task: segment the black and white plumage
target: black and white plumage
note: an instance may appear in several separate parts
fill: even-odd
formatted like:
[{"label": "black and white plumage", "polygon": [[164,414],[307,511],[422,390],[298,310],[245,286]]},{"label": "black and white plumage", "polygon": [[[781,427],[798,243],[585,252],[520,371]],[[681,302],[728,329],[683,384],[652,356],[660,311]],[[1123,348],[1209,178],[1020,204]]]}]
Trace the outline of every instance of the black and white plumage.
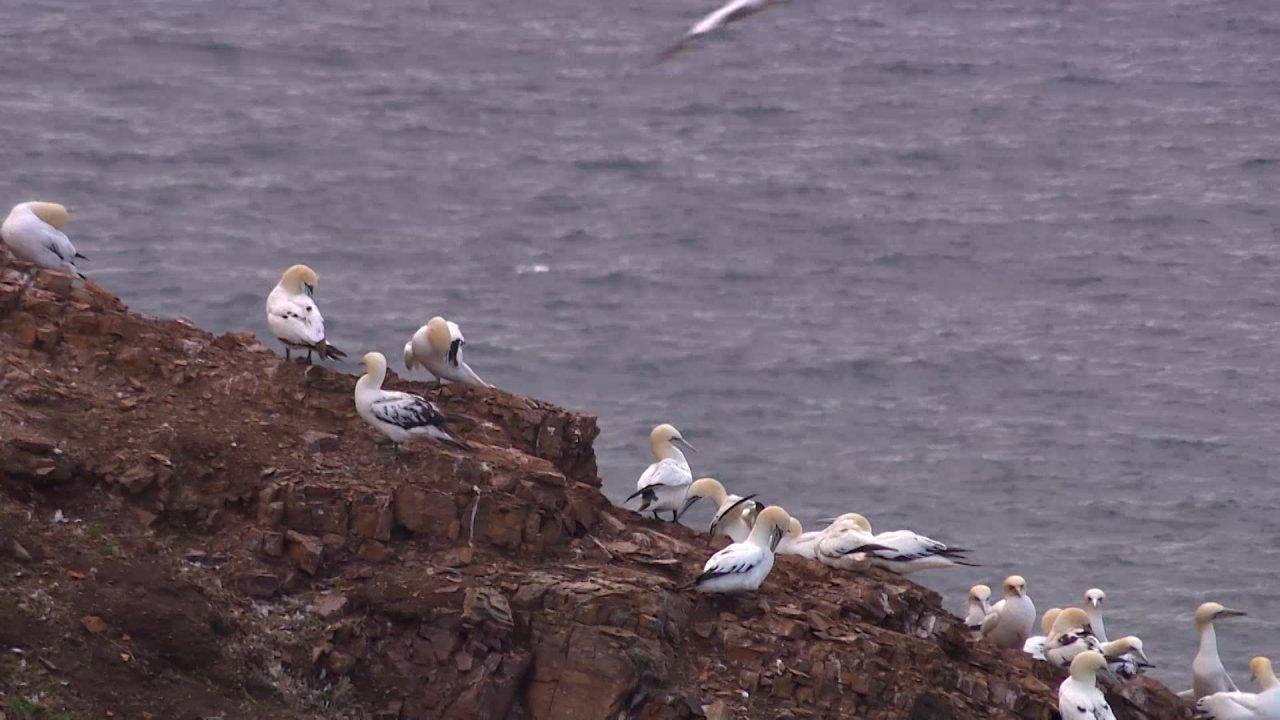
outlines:
[{"label": "black and white plumage", "polygon": [[1105,658],[1097,651],[1086,651],[1077,656],[1070,664],[1070,675],[1058,687],[1058,707],[1062,720],[1115,720],[1115,716],[1104,695],[1097,687],[1096,677],[1099,672],[1110,674]]},{"label": "black and white plumage", "polygon": [[77,278],[85,277],[75,265],[75,260],[85,258],[76,249],[63,230],[70,217],[65,207],[57,203],[33,201],[21,203],[15,206],[0,226],[0,238],[17,258],[43,268],[59,271]]},{"label": "black and white plumage", "polygon": [[784,0],[728,0],[730,1],[702,18],[674,45],[661,54],[660,61],[664,61],[673,57],[698,39],[731,23],[750,16]]},{"label": "black and white plumage", "polygon": [[656,461],[648,466],[637,481],[636,492],[629,496],[624,503],[640,497],[639,512],[652,512],[656,519],[660,512],[671,512],[673,521],[677,518],[693,480],[692,473],[687,461],[676,443],[693,450],[677,429],[669,424],[661,424],[652,429],[650,435],[650,450]]},{"label": "black and white plumage", "polygon": [[1044,659],[1051,664],[1061,667],[1068,667],[1077,655],[1089,650],[1100,651],[1101,644],[1093,633],[1087,614],[1082,608],[1065,608],[1056,618],[1051,629],[1047,634],[1043,650]]},{"label": "black and white plumage", "polygon": [[694,581],[693,586],[701,592],[714,593],[732,593],[755,591],[771,571],[774,563],[774,551],[778,543],[790,526],[790,517],[782,507],[770,506],[760,512],[755,525],[745,541],[732,543],[710,557],[704,566],[703,571]]},{"label": "black and white plumage", "polygon": [[1145,653],[1142,640],[1135,636],[1126,636],[1113,641],[1103,642],[1098,650],[1108,659],[1110,668],[1117,676],[1127,680],[1131,679],[1153,667]]},{"label": "black and white plumage", "polygon": [[[943,543],[908,530],[889,531],[877,534],[873,532],[870,523],[862,516],[855,513],[849,513],[840,517],[850,521],[850,526],[844,529],[842,535],[850,546],[841,548],[845,554],[864,553],[872,564],[898,574],[904,575],[923,570],[950,567],[958,565],[975,566],[964,559],[965,549],[950,547]],[[828,549],[832,548],[833,543],[828,543]],[[857,547],[858,542],[865,547]]]},{"label": "black and white plumage", "polygon": [[466,342],[458,324],[437,316],[430,319],[427,324],[418,329],[404,347],[404,361],[407,369],[412,370],[415,365],[421,365],[440,381],[490,387],[463,359],[463,348]]},{"label": "black and white plumage", "polygon": [[324,319],[312,296],[318,280],[316,273],[306,265],[293,265],[286,270],[267,298],[266,309],[268,324],[273,333],[286,349],[286,359],[290,358],[290,350],[306,350],[309,363],[313,353],[318,353],[322,359],[341,359],[346,357],[345,353],[328,343],[325,331]]},{"label": "black and white plumage", "polygon": [[869,523],[862,515],[855,513],[845,513],[831,521],[827,527],[820,531],[821,535],[814,544],[815,558],[823,564],[843,570],[866,570],[871,564],[869,553],[875,550],[885,550],[889,549],[875,543],[869,530]]},{"label": "black and white plumage", "polygon": [[467,444],[452,437],[446,430],[448,419],[434,404],[417,395],[396,391],[388,391],[381,388],[386,372],[386,359],[379,353],[369,353],[364,356],[365,373],[356,383],[354,396],[357,412],[370,425],[388,437],[397,445],[412,437],[429,437],[461,449],[470,449]]}]

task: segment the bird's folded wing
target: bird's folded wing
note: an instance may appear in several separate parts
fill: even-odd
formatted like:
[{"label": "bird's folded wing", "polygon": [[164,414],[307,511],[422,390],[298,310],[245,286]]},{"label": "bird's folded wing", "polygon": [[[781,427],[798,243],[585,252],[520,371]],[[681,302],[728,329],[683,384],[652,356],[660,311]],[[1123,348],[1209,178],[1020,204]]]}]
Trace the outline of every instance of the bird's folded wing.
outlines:
[{"label": "bird's folded wing", "polygon": [[371,410],[374,417],[381,421],[409,430],[419,427],[432,426],[444,426],[446,418],[433,404],[418,396],[405,393],[390,393],[372,403]]},{"label": "bird's folded wing", "polygon": [[638,481],[637,487],[642,488],[657,485],[678,486],[688,484],[691,480],[691,475],[680,463],[671,459],[665,459],[649,466]]}]

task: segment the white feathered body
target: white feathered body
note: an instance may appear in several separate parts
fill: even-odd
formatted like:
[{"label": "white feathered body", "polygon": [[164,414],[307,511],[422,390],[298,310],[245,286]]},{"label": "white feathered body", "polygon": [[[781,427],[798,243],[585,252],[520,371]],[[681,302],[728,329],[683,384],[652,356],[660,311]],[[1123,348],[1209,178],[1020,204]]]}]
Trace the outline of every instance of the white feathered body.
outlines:
[{"label": "white feathered body", "polygon": [[1115,717],[1101,690],[1097,688],[1096,683],[1083,681],[1069,676],[1058,688],[1058,705],[1062,720],[1115,720]]},{"label": "white feathered body", "polygon": [[420,365],[441,381],[490,387],[463,359],[463,350],[465,339],[458,325],[452,321],[446,321],[450,337],[450,348],[434,348],[428,340],[428,326],[424,325],[416,331],[404,348],[404,361],[407,369],[412,370],[415,365]]},{"label": "white feathered body", "polygon": [[14,207],[0,227],[0,238],[17,258],[44,268],[60,271],[78,278],[83,276],[76,267],[74,263],[77,252],[71,241],[64,233],[40,218],[29,208],[26,202]]},{"label": "white feathered body", "polygon": [[1251,693],[1232,691],[1215,693],[1201,698],[1196,702],[1197,716],[1207,720],[1280,720],[1280,688],[1274,688],[1258,693]]},{"label": "white feathered body", "polygon": [[698,590],[710,593],[726,593],[747,592],[756,590],[768,575],[774,565],[774,553],[767,548],[748,539],[747,541],[732,543],[711,556],[704,566],[703,574],[695,581]]},{"label": "white feathered body", "polygon": [[1007,597],[992,605],[991,612],[984,620],[982,626],[982,635],[998,646],[1004,648],[1022,648],[1030,636],[1035,623],[1036,615],[1034,604],[1025,594],[1013,597]]}]

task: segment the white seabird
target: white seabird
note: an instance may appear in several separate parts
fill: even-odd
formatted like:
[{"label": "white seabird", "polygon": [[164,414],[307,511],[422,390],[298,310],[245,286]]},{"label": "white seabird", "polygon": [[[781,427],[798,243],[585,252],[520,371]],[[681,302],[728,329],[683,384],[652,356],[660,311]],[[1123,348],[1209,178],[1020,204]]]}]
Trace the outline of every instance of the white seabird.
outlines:
[{"label": "white seabird", "polygon": [[1143,673],[1146,669],[1154,667],[1145,654],[1142,640],[1136,636],[1126,636],[1113,641],[1101,643],[1099,650],[1108,659],[1111,670],[1118,676],[1127,680]]},{"label": "white seabird", "polygon": [[973,638],[977,639],[981,637],[981,625],[983,620],[990,611],[989,599],[991,595],[991,588],[983,584],[979,584],[970,588],[967,601],[965,623]]},{"label": "white seabird", "polygon": [[1014,575],[1006,578],[1002,583],[1003,599],[994,604],[981,625],[982,636],[1002,648],[1022,648],[1030,635],[1036,618],[1036,611],[1033,603],[1026,592],[1026,581],[1020,576]]},{"label": "white seabird", "polygon": [[[945,544],[908,530],[899,530],[874,534],[869,521],[863,516],[853,513],[841,517],[850,518],[853,526],[863,532],[866,548],[850,547],[845,550],[849,553],[865,553],[874,565],[902,575],[929,569],[952,567],[958,565],[975,566],[962,558],[966,550],[959,548],[950,548]],[[856,535],[846,534],[851,538]]]},{"label": "white seabird", "polygon": [[1231,692],[1219,692],[1201,698],[1196,702],[1197,717],[1206,720],[1274,720],[1280,717],[1280,682],[1276,677],[1269,659],[1261,656],[1251,659],[1250,668],[1254,679],[1263,690],[1259,693]]},{"label": "white seabird", "polygon": [[412,437],[430,437],[452,446],[466,450],[471,448],[466,444],[454,438],[446,431],[447,417],[432,403],[419,396],[403,392],[382,390],[382,384],[385,378],[387,366],[385,357],[381,353],[369,352],[363,358],[365,373],[356,383],[354,393],[355,404],[359,414],[367,423],[387,436],[398,448],[399,444]]},{"label": "white seabird", "polygon": [[1041,635],[1031,636],[1024,642],[1023,651],[1030,655],[1035,659],[1044,660],[1044,648],[1049,634],[1058,615],[1062,612],[1062,608],[1051,608],[1042,615],[1040,625]]},{"label": "white seabird", "polygon": [[676,443],[682,444],[690,450],[694,449],[673,425],[662,424],[653,428],[650,434],[650,448],[655,460],[642,474],[637,482],[637,490],[623,502],[628,502],[637,497],[642,498],[638,512],[651,511],[656,519],[659,512],[670,511],[673,522],[677,517],[693,479],[689,464]]},{"label": "white seabird", "polygon": [[889,550],[889,548],[874,543],[869,529],[870,525],[866,518],[857,513],[845,513],[836,518],[822,531],[820,536],[814,544],[816,559],[823,564],[843,570],[866,570],[872,563],[869,554],[871,550]]},{"label": "white seabird", "polygon": [[698,39],[735,21],[740,20],[761,11],[783,0],[729,0],[726,4],[710,13],[697,22],[676,44],[662,53],[659,59],[663,61],[669,59]]},{"label": "white seabird", "polygon": [[1083,609],[1073,607],[1064,609],[1056,618],[1047,636],[1044,647],[1044,657],[1047,662],[1060,667],[1068,667],[1077,655],[1088,650],[1099,651],[1101,645],[1092,631],[1088,615]]},{"label": "white seabird", "polygon": [[692,585],[700,591],[714,593],[731,593],[753,591],[757,589],[772,569],[774,562],[774,550],[783,535],[789,528],[790,518],[786,511],[778,506],[768,506],[758,514],[756,523],[745,541],[732,543],[714,554],[705,564],[702,574],[697,577]]},{"label": "white seabird", "polygon": [[404,347],[404,362],[407,369],[412,370],[415,365],[421,365],[442,382],[446,380],[452,383],[467,384],[492,387],[477,375],[463,359],[463,349],[465,339],[458,325],[436,315],[416,331]]},{"label": "white seabird", "polygon": [[718,508],[708,527],[708,533],[714,536],[721,535],[728,537],[735,542],[744,542],[754,524],[757,514],[763,505],[754,501],[755,494],[744,496],[729,494],[720,482],[712,477],[698,479],[687,488],[683,505],[676,514],[677,520],[700,499],[706,498],[712,501]]},{"label": "white seabird", "polygon": [[1200,634],[1199,648],[1192,665],[1193,685],[1191,690],[1178,694],[1185,699],[1198,700],[1207,695],[1223,692],[1238,692],[1238,688],[1225,670],[1218,653],[1214,624],[1215,620],[1247,615],[1245,612],[1226,608],[1215,602],[1206,602],[1198,607],[1195,614],[1195,625]]},{"label": "white seabird", "polygon": [[313,352],[318,353],[322,359],[341,359],[346,357],[345,353],[328,343],[325,332],[324,319],[312,296],[318,281],[316,273],[306,265],[297,264],[286,269],[280,280],[270,293],[266,302],[267,321],[271,330],[286,348],[286,360],[291,359],[291,350],[306,350],[309,363]]},{"label": "white seabird", "polygon": [[822,536],[822,531],[815,531],[805,532],[799,520],[792,516],[788,531],[779,543],[775,551],[776,554],[794,555],[808,559],[816,559],[816,543]]},{"label": "white seabird", "polygon": [[1106,598],[1105,592],[1097,588],[1092,588],[1086,591],[1084,608],[1088,614],[1094,636],[1102,643],[1108,642],[1102,616],[1102,606]]},{"label": "white seabird", "polygon": [[1115,716],[1101,690],[1097,689],[1097,673],[1110,674],[1106,659],[1097,651],[1087,651],[1081,653],[1073,659],[1070,665],[1070,675],[1058,687],[1058,708],[1063,720],[1115,720]]},{"label": "white seabird", "polygon": [[70,218],[69,211],[59,203],[32,201],[15,205],[0,227],[0,238],[17,258],[43,268],[59,271],[77,278],[85,277],[75,265],[75,259],[88,259],[77,251],[63,230]]}]

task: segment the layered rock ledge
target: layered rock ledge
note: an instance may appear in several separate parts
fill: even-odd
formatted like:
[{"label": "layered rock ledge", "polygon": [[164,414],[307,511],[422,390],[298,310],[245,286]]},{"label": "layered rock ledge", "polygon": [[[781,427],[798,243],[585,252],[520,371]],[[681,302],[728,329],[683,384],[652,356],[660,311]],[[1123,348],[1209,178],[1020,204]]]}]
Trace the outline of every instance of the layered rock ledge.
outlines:
[{"label": "layered rock ledge", "polygon": [[[53,717],[177,718],[564,718],[854,718],[879,719],[1056,718],[1054,690],[1062,675],[1024,655],[973,642],[934,592],[887,573],[843,574],[794,558],[781,558],[760,594],[722,599],[681,590],[716,546],[708,538],[613,507],[601,493],[593,454],[596,418],[497,390],[419,384],[390,377],[388,385],[425,395],[440,404],[475,451],[465,454],[425,441],[391,458],[354,414],[351,376],[283,361],[248,333],[214,336],[184,322],[142,317],[104,290],[46,272],[19,298],[22,276],[0,260],[0,698],[0,718]],[[1142,678],[1108,692],[1120,720],[1190,718],[1190,714],[1161,684]]]}]

